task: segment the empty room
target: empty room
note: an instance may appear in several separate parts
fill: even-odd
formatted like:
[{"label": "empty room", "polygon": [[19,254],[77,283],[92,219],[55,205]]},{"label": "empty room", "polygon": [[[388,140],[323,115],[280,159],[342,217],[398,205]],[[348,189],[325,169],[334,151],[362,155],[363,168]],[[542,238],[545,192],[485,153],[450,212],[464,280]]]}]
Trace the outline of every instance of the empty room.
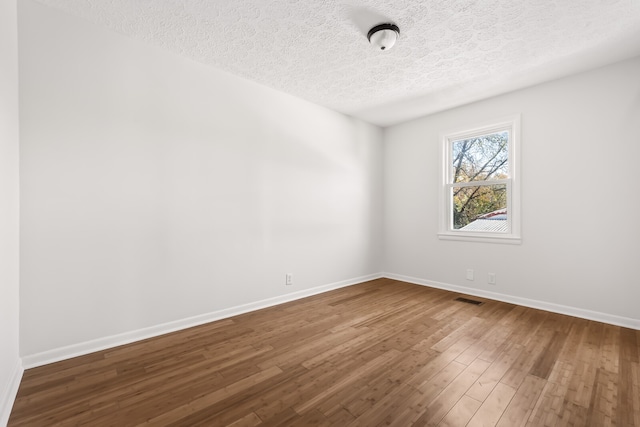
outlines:
[{"label": "empty room", "polygon": [[640,426],[640,221],[640,200],[636,188],[640,167],[640,3],[636,0],[585,1],[429,0],[159,0],[0,0],[0,425],[17,426],[612,426]]}]

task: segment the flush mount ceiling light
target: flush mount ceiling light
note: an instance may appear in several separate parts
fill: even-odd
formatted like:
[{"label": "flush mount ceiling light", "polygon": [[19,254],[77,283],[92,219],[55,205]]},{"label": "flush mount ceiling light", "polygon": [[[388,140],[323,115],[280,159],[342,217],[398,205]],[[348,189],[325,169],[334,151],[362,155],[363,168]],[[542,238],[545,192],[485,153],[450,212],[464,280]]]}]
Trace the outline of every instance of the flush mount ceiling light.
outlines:
[{"label": "flush mount ceiling light", "polygon": [[399,27],[394,24],[389,23],[385,23],[372,27],[368,33],[367,37],[370,43],[378,50],[390,50],[394,45],[400,32]]}]

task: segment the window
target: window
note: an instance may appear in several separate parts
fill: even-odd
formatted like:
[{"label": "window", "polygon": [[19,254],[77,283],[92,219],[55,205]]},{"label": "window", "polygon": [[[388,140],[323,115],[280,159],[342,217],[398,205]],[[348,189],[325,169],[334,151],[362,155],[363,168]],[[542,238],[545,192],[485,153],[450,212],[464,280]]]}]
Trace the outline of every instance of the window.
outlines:
[{"label": "window", "polygon": [[440,239],[506,243],[520,243],[520,205],[518,172],[519,134],[520,117],[516,116],[487,125],[464,131],[447,133],[442,139],[443,154],[442,159],[442,181],[440,202],[441,208],[441,223],[439,235]]}]

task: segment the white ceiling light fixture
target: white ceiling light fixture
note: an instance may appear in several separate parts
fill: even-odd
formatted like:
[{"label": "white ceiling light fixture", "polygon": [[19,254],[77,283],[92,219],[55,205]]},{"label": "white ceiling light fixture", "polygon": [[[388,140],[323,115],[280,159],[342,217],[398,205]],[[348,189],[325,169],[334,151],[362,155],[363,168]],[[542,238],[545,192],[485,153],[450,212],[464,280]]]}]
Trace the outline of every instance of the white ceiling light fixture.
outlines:
[{"label": "white ceiling light fixture", "polygon": [[397,25],[389,23],[385,23],[372,27],[368,33],[367,37],[370,43],[378,50],[388,50],[393,47],[400,33],[399,27]]}]

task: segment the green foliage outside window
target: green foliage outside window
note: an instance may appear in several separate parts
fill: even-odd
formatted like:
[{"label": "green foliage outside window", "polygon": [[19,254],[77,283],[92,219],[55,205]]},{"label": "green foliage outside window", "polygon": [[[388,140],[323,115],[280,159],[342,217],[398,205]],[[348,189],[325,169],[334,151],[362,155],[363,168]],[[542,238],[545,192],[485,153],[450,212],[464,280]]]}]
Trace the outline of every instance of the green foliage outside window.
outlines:
[{"label": "green foliage outside window", "polygon": [[[507,191],[506,184],[500,183],[492,184],[491,181],[509,179],[508,150],[509,133],[506,131],[495,133],[452,142],[453,185],[453,221],[454,229],[461,228],[485,214],[507,207]],[[455,185],[457,184],[472,184],[470,185]],[[479,185],[473,185],[476,181]]]}]

